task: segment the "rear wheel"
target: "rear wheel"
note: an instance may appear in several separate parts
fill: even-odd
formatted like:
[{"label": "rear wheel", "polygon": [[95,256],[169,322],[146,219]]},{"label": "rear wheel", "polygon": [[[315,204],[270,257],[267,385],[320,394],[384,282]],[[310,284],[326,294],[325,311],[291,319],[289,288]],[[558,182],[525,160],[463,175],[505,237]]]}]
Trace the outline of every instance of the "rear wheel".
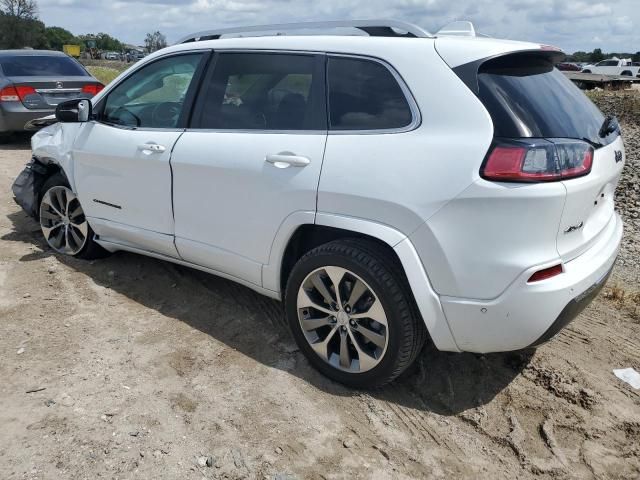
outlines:
[{"label": "rear wheel", "polygon": [[383,249],[370,242],[358,240],[339,240],[318,247],[303,256],[294,267],[287,285],[285,301],[288,320],[297,343],[312,365],[330,378],[352,387],[366,388],[384,385],[399,376],[415,359],[424,343],[426,329],[413,307],[413,301],[403,274]]},{"label": "rear wheel", "polygon": [[583,70],[582,73],[593,73],[589,70]]},{"label": "rear wheel", "polygon": [[86,259],[98,258],[107,255],[106,251],[93,240],[94,234],[89,225],[79,200],[62,175],[56,173],[44,183],[40,200],[39,215],[40,226],[46,241],[51,248],[60,253]]}]

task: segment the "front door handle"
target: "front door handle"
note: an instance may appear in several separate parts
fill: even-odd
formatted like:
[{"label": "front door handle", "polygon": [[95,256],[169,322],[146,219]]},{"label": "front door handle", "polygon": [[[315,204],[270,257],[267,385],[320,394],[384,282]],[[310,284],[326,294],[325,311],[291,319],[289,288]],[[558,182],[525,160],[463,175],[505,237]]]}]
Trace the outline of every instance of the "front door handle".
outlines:
[{"label": "front door handle", "polygon": [[268,155],[265,157],[265,161],[272,164],[277,168],[287,168],[291,166],[300,167],[305,167],[311,163],[310,159],[304,156],[299,156],[294,154],[290,152],[279,152],[281,153]]},{"label": "front door handle", "polygon": [[138,149],[144,152],[157,153],[161,153],[165,151],[167,149],[162,145],[154,143],[146,143],[138,146]]}]

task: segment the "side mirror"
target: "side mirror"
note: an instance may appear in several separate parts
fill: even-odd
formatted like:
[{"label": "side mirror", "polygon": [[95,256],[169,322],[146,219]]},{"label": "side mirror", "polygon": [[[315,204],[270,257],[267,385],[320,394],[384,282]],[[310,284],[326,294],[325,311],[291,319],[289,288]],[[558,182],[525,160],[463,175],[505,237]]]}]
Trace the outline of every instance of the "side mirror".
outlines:
[{"label": "side mirror", "polygon": [[56,108],[56,114],[55,112],[56,119],[60,122],[69,122],[73,123],[78,122],[85,122],[89,120],[92,112],[92,105],[90,101],[86,99],[74,99],[76,100],[71,100],[60,103]]}]

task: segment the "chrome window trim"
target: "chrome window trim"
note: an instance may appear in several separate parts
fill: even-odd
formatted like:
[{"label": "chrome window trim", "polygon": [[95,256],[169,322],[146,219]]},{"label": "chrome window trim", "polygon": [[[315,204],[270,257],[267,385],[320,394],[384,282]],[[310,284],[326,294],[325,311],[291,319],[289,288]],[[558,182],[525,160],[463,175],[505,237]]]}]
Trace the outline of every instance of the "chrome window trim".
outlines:
[{"label": "chrome window trim", "polygon": [[[420,109],[410,89],[402,77],[390,63],[380,58],[362,54],[351,54],[322,51],[305,50],[236,48],[213,48],[214,53],[274,53],[312,55],[324,55],[328,57],[345,57],[372,61],[381,64],[391,73],[401,89],[411,111],[412,121],[406,126],[397,128],[385,129],[345,130],[330,130],[329,121],[327,117],[327,129],[321,130],[276,130],[254,129],[208,129],[188,128],[184,131],[191,132],[232,133],[288,134],[309,135],[313,134],[344,135],[366,135],[406,133],[415,130],[420,127],[422,120]],[[328,82],[325,81],[326,93],[328,93]]]},{"label": "chrome window trim", "polygon": [[248,129],[210,129],[188,128],[184,132],[220,133],[249,134],[262,134],[260,135],[268,134],[291,135],[327,135],[327,130],[276,130],[254,129],[256,130]]},{"label": "chrome window trim", "polygon": [[97,124],[113,128],[117,128],[123,130],[136,131],[163,132],[181,132],[183,133],[187,130],[183,127],[168,128],[152,127],[137,127],[122,125],[115,124],[107,122],[96,120],[98,119],[90,119],[87,123]]}]

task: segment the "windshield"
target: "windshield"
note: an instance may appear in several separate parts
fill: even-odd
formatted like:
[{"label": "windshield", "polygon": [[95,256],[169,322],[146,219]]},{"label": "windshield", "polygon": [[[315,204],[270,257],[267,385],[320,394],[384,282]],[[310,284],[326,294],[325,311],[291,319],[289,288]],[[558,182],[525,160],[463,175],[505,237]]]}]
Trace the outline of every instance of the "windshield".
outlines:
[{"label": "windshield", "polygon": [[605,138],[600,138],[599,132],[604,120],[603,114],[566,76],[554,67],[552,62],[545,58],[528,55],[509,55],[485,62],[478,71],[479,96],[493,119],[496,137],[521,138],[530,138],[534,137],[583,139],[597,146],[608,144],[616,138],[617,132]]},{"label": "windshield", "polygon": [[15,56],[4,56],[0,57],[0,65],[5,76],[11,77],[34,76],[88,76],[87,72],[74,60],[70,58],[62,56],[32,55],[17,55]]}]

